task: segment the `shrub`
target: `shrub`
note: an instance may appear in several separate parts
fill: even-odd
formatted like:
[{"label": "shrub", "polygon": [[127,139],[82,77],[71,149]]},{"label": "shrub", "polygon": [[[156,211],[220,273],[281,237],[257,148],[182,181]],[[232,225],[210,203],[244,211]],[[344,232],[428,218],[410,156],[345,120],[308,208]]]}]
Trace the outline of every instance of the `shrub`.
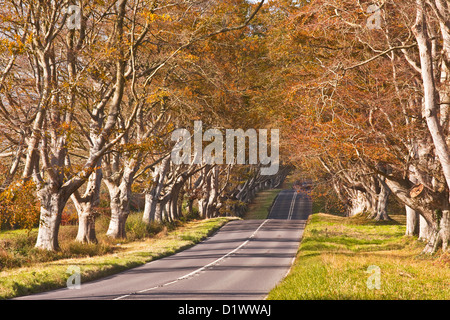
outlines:
[{"label": "shrub", "polygon": [[66,210],[64,210],[61,216],[61,225],[76,225],[78,221],[78,217],[77,213],[73,212],[69,212]]},{"label": "shrub", "polygon": [[131,241],[146,238],[156,234],[162,230],[163,228],[162,224],[157,222],[152,222],[148,224],[142,221],[142,213],[132,213],[128,218],[126,224],[127,239]]},{"label": "shrub", "polygon": [[35,185],[31,180],[23,183],[17,183],[13,184],[7,189],[0,193],[0,227],[3,229],[26,229],[30,230],[38,225],[39,221],[40,204],[35,195],[36,191]]}]

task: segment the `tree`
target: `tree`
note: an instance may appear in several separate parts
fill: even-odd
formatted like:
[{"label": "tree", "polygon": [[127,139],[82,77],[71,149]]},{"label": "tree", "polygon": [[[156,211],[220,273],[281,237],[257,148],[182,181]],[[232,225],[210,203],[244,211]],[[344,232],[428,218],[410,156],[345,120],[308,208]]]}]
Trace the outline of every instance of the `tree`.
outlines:
[{"label": "tree", "polygon": [[[22,89],[21,95],[36,103],[28,120],[30,129],[24,138],[28,146],[23,155],[25,159],[22,176],[25,181],[34,178],[41,207],[40,224],[36,247],[49,250],[58,250],[58,233],[62,210],[70,197],[88,178],[96,168],[103,154],[121,138],[109,140],[119,115],[125,84],[132,72],[126,69],[127,53],[130,49],[125,38],[125,18],[127,1],[119,1],[116,6],[84,2],[80,3],[80,24],[73,27],[68,24],[67,2],[61,0],[42,4],[32,0],[26,5],[20,2],[8,1],[5,10],[16,13],[16,20],[10,22],[14,27],[10,28],[13,38],[20,39],[20,34],[27,39],[23,46],[23,55],[29,57],[28,66],[21,65],[13,70],[19,74],[27,74],[30,82],[35,84],[34,90],[26,92]],[[90,140],[90,150],[84,161],[76,165],[69,166],[68,157],[78,118],[90,117],[91,130],[97,133],[94,139]],[[99,100],[87,107],[79,104],[80,93],[88,91]],[[84,81],[92,81],[88,90]],[[17,130],[16,126],[11,126],[11,130]]]},{"label": "tree", "polygon": [[[3,51],[6,63],[2,65],[1,83],[2,101],[2,126],[8,129],[2,132],[10,143],[9,150],[16,150],[15,160],[11,162],[10,177],[14,175],[22,156],[24,160],[22,175],[23,181],[34,180],[41,206],[40,225],[36,247],[51,250],[58,250],[58,233],[62,210],[71,196],[80,212],[80,228],[78,237],[79,241],[96,241],[93,230],[92,207],[97,198],[101,164],[105,165],[104,155],[114,155],[126,146],[114,147],[133,135],[130,130],[135,122],[143,120],[142,115],[149,110],[143,100],[151,90],[152,83],[165,67],[176,66],[172,61],[176,56],[195,42],[247,27],[265,1],[253,6],[254,10],[243,19],[225,19],[226,13],[220,10],[221,3],[208,1],[178,1],[174,3],[162,1],[120,1],[112,3],[93,3],[82,1],[76,5],[66,1],[54,1],[47,3],[32,1],[25,3],[12,0],[5,3],[2,30],[5,37],[2,41],[8,49]],[[126,162],[126,171],[122,178],[128,182],[122,193],[127,194],[140,160],[132,155]],[[88,185],[83,196],[76,191],[89,180]],[[14,82],[21,85],[9,92],[8,87]],[[35,84],[33,90],[27,90],[31,83]],[[30,106],[29,110],[22,107],[23,103]],[[8,177],[4,185],[11,183]]]},{"label": "tree", "polygon": [[[195,51],[194,47],[198,43],[225,33],[245,28],[261,7],[263,1],[256,7],[251,15],[237,22],[236,26],[216,28],[216,19],[222,18],[222,7],[230,4],[200,1],[194,7],[182,1],[176,7],[172,7],[166,12],[158,13],[163,17],[167,14],[168,18],[163,20],[158,27],[163,30],[167,27],[167,37],[163,39],[161,35],[154,36],[151,42],[157,44],[154,50],[150,49],[148,53],[152,60],[148,61],[141,57],[140,63],[156,65],[154,72],[140,82],[136,78],[129,94],[129,100],[139,105],[137,115],[139,119],[133,138],[131,133],[123,136],[121,146],[123,150],[115,150],[104,159],[105,182],[110,193],[112,217],[109,230],[107,234],[113,237],[125,237],[125,222],[129,212],[129,205],[133,181],[144,159],[144,152],[142,148],[146,140],[161,139],[156,129],[162,119],[168,114],[167,126],[174,127],[175,123],[181,124],[186,122],[180,113],[185,97],[179,98],[176,91],[186,89],[186,83],[190,84],[189,93],[194,89],[194,85],[189,83],[192,77],[188,68],[195,59],[191,52]],[[169,221],[179,217],[179,196],[187,179],[200,169],[190,165],[186,170],[180,167],[170,170],[171,180],[167,187],[166,194],[162,197],[162,186],[165,169],[160,173],[154,174],[159,180],[154,188],[146,194],[147,202],[143,220],[148,221],[153,217],[161,217],[164,211]],[[157,163],[165,157],[165,150],[152,150],[163,157],[156,160]],[[204,99],[204,95],[200,92],[196,94],[196,99]],[[177,113],[177,119],[171,123],[170,116]],[[132,145],[137,146],[133,151],[128,151]],[[153,122],[149,117],[150,114],[156,118]],[[224,19],[227,24],[231,24],[236,21],[228,21]],[[165,206],[166,210],[156,213],[155,210],[162,210]],[[154,90],[152,94],[147,93],[150,89]],[[176,84],[180,84],[181,88],[176,88]],[[156,61],[154,57],[159,55]],[[123,157],[123,163],[119,162]],[[197,111],[196,107],[193,112]]]},{"label": "tree", "polygon": [[[446,223],[440,223],[440,211],[446,222],[448,184],[445,180],[445,171],[448,167],[445,161],[445,147],[442,143],[448,127],[446,100],[432,102],[432,97],[445,96],[432,89],[433,80],[441,78],[436,73],[423,76],[424,69],[447,64],[438,54],[438,38],[445,39],[446,26],[442,27],[443,18],[447,8],[442,2],[431,4],[424,10],[424,3],[412,7],[406,2],[385,2],[380,12],[381,24],[380,29],[367,28],[367,8],[357,1],[317,1],[298,5],[286,4],[277,10],[285,14],[284,20],[272,33],[284,34],[288,44],[282,40],[277,60],[292,80],[285,86],[280,86],[278,90],[286,90],[285,108],[282,114],[287,121],[291,139],[291,154],[315,166],[320,165],[334,177],[335,186],[344,203],[351,207],[358,204],[384,215],[385,199],[390,190],[403,203],[422,216],[433,231],[425,252],[435,251],[439,242],[435,234],[444,239],[444,251],[446,247]],[[425,17],[432,20],[433,29],[428,29],[429,35],[422,33],[428,40],[427,47],[419,45],[417,26],[423,31]],[[422,109],[421,93],[426,87],[420,83],[418,76],[428,80],[430,105]],[[418,187],[422,193],[414,194],[411,190]],[[414,21],[415,12],[421,12]],[[378,205],[370,204],[375,199]],[[441,114],[440,125],[437,114]],[[431,18],[433,14],[441,16]],[[445,130],[437,126],[444,125]]]},{"label": "tree", "polygon": [[[435,152],[439,160],[446,183],[447,192],[450,192],[450,152],[447,143],[447,137],[449,133],[449,121],[448,117],[450,105],[448,99],[449,90],[448,81],[448,76],[450,61],[450,30],[448,23],[450,15],[450,11],[448,3],[440,0],[433,1],[429,1],[427,5],[431,6],[431,10],[427,8],[425,1],[416,0],[416,20],[412,30],[416,38],[420,55],[420,65],[423,84],[423,99],[425,119],[435,147]],[[447,248],[449,239],[450,239],[450,208],[449,199],[444,200],[440,222],[432,221],[432,233],[428,251],[434,251],[437,245],[442,242],[444,252]],[[440,54],[433,49],[433,42],[432,37],[440,31],[439,37],[442,41],[442,49]],[[439,27],[437,31],[432,30],[431,23],[432,15],[437,19]],[[440,61],[440,70],[434,62],[436,60]],[[439,115],[441,115],[441,120],[438,119]],[[436,80],[439,79],[439,86]]]}]

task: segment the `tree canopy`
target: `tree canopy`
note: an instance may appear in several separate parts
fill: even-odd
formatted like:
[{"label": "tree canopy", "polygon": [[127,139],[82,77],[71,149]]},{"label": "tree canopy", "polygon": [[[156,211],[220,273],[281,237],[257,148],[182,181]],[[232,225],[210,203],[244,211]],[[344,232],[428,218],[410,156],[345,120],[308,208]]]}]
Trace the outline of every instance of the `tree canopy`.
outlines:
[{"label": "tree canopy", "polygon": [[[36,247],[49,250],[58,250],[58,232],[63,211],[69,201],[73,202],[78,214],[78,242],[96,242],[94,209],[100,201],[102,187],[108,191],[111,217],[108,235],[115,238],[126,237],[125,225],[135,193],[145,198],[144,221],[179,219],[185,207],[191,212],[196,208],[202,218],[228,214],[240,214],[258,190],[279,185],[293,167],[335,192],[348,216],[364,211],[377,220],[389,219],[387,204],[394,199],[407,209],[409,232],[416,233],[419,220],[428,243],[425,251],[447,250],[450,230],[449,193],[450,178],[449,122],[450,11],[448,2],[442,0],[388,1],[280,0],[276,1],[214,0],[146,0],[68,1],[6,0],[0,2],[0,127],[1,215],[3,224],[29,226],[39,217],[39,232]],[[266,176],[261,170],[268,163],[250,163],[252,152],[250,138],[246,138],[245,165],[234,162],[211,163],[196,161],[174,164],[170,156],[176,144],[171,134],[181,127],[194,136],[196,122],[201,121],[206,138],[200,141],[192,139],[193,146],[207,147],[220,134],[239,129],[248,134],[254,130],[267,139],[279,136],[280,168],[276,174]],[[218,159],[226,155],[211,147]],[[28,196],[17,198],[17,191]],[[192,154],[194,160],[203,155]]]}]

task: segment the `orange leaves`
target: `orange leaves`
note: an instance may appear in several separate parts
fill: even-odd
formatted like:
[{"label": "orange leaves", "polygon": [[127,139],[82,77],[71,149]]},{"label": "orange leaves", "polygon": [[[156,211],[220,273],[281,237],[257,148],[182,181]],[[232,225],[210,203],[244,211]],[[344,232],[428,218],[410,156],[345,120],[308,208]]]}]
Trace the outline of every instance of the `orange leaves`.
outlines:
[{"label": "orange leaves", "polygon": [[188,62],[196,62],[200,59],[198,55],[196,55],[186,52],[180,54],[180,58]]},{"label": "orange leaves", "polygon": [[15,40],[4,39],[0,39],[0,50],[3,51],[8,51],[9,54],[20,54],[24,52],[25,50],[25,43],[23,42],[22,41],[18,35],[14,35]]},{"label": "orange leaves", "polygon": [[159,102],[166,98],[170,96],[170,93],[167,91],[163,89],[160,89],[155,92],[146,96],[146,103],[150,105],[156,102]]},{"label": "orange leaves", "polygon": [[11,187],[0,193],[0,227],[17,228],[21,228],[30,229],[36,226],[39,220],[39,203],[34,196],[35,192],[35,184],[31,181],[13,184],[12,183]]},{"label": "orange leaves", "polygon": [[136,154],[139,152],[143,152],[143,153],[147,152],[158,153],[164,151],[165,146],[164,144],[164,140],[156,136],[152,136],[140,141],[126,143],[122,144],[117,147],[117,151],[121,153]]},{"label": "orange leaves", "polygon": [[141,13],[141,16],[145,18],[147,22],[152,23],[150,22],[159,21],[164,21],[162,22],[170,21],[168,22],[172,21],[172,19],[170,15],[166,13],[161,14],[157,14],[150,11],[145,11]]}]

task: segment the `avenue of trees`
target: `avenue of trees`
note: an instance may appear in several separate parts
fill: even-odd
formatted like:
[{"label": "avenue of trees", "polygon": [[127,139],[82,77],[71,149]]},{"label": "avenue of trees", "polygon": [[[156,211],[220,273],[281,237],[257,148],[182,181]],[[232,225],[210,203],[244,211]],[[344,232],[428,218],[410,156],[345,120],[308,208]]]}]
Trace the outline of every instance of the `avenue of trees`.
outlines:
[{"label": "avenue of trees", "polygon": [[[96,242],[94,209],[99,203],[101,187],[108,191],[111,219],[107,235],[114,238],[126,237],[125,226],[134,192],[145,197],[144,222],[179,219],[184,205],[190,213],[195,206],[202,218],[242,213],[244,207],[260,189],[279,186],[292,166],[307,173],[317,182],[325,182],[339,198],[349,216],[363,211],[375,220],[388,220],[387,205],[394,199],[404,207],[407,215],[407,234],[419,236],[427,242],[424,252],[447,251],[450,232],[450,4],[445,0],[356,1],[352,0],[278,0],[268,1],[222,0],[51,0],[0,0],[0,214],[15,223],[27,226],[27,218],[37,210],[40,218],[36,248],[58,250],[58,234],[62,213],[68,202],[73,202],[78,214],[78,242]],[[260,165],[194,163],[176,165],[169,159],[174,145],[170,134],[179,127],[193,132],[194,120],[201,120],[205,129],[280,129],[280,171],[274,176],[262,176]]]},{"label": "avenue of trees", "polygon": [[292,10],[291,18],[274,31],[283,36],[278,43],[273,43],[280,69],[289,81],[276,89],[285,92],[283,122],[289,134],[287,145],[294,160],[318,178],[332,186],[345,207],[348,215],[364,212],[376,220],[388,220],[387,203],[394,198],[405,207],[407,218],[407,235],[418,235],[427,242],[424,252],[431,253],[440,248],[447,250],[450,231],[449,195],[450,177],[449,123],[450,99],[450,4],[446,1],[349,1],[318,0],[305,3],[298,9]]},{"label": "avenue of trees", "polygon": [[125,222],[129,214],[133,191],[139,190],[145,197],[144,221],[173,220],[180,217],[182,204],[188,202],[188,211],[196,200],[200,217],[207,218],[223,214],[240,214],[244,205],[250,201],[258,190],[279,185],[288,172],[283,169],[273,176],[262,176],[258,166],[215,165],[206,163],[175,165],[169,159],[174,143],[170,134],[177,128],[192,128],[193,120],[200,119],[209,127],[226,128],[267,128],[257,117],[257,110],[247,93],[253,75],[250,71],[252,60],[243,49],[252,41],[251,23],[264,2],[194,0],[190,1],[127,0],[109,1],[11,1],[1,1],[0,42],[0,112],[2,172],[2,216],[8,216],[14,225],[38,208],[39,214],[39,231],[35,247],[50,250],[58,250],[58,235],[63,209],[72,200],[78,214],[78,242],[96,242],[94,207],[98,205],[102,183],[108,189],[111,217],[107,235],[114,238],[125,238]]}]

